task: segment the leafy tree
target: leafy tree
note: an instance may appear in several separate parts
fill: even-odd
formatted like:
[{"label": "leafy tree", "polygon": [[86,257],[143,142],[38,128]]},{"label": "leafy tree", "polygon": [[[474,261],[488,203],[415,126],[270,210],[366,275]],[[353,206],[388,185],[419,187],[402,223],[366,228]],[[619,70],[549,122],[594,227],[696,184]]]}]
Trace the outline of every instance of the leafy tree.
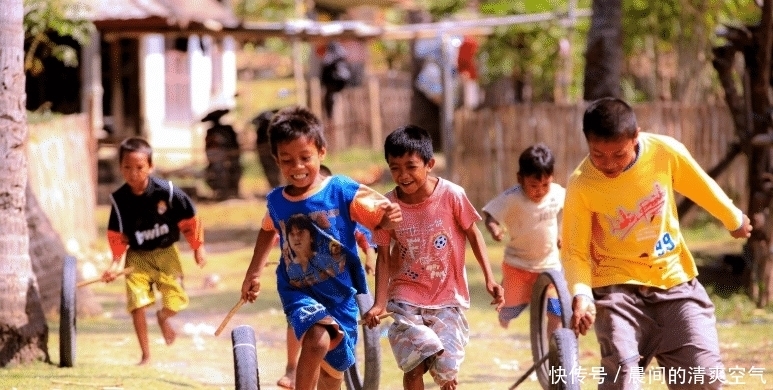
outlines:
[{"label": "leafy tree", "polygon": [[25,70],[35,77],[44,71],[44,60],[52,56],[67,66],[75,68],[78,64],[78,52],[70,43],[70,39],[81,46],[88,45],[92,33],[95,29],[94,24],[86,18],[83,12],[86,6],[75,1],[63,0],[24,0],[24,37],[25,53],[24,66]]},{"label": "leafy tree", "polygon": [[633,101],[674,100],[691,103],[705,102],[707,97],[718,96],[720,89],[711,64],[711,47],[715,40],[713,32],[723,21],[745,19],[756,13],[753,0],[731,0],[718,2],[711,0],[670,0],[652,1],[636,0],[622,2],[622,26],[623,36],[622,45],[625,61],[622,78],[626,99]]},{"label": "leafy tree", "polygon": [[[521,24],[494,28],[494,33],[486,39],[479,50],[483,65],[481,75],[482,83],[489,83],[502,77],[512,77],[516,85],[516,94],[519,101],[548,101],[553,99],[556,80],[556,75],[562,72],[569,72],[568,80],[580,79],[573,68],[561,69],[569,65],[565,63],[564,58],[575,58],[580,56],[584,34],[572,34],[573,28],[580,32],[587,30],[587,20],[578,19],[576,26],[566,26],[557,20],[548,22]],[[558,1],[538,0],[526,2],[506,2],[495,0],[485,0],[480,3],[480,12],[485,15],[500,16],[536,13],[553,12],[558,16],[565,16],[568,11],[568,1]],[[588,7],[590,0],[581,0],[576,3],[578,8]],[[560,53],[561,42],[568,47],[569,53]],[[570,95],[577,95],[570,80]]]}]

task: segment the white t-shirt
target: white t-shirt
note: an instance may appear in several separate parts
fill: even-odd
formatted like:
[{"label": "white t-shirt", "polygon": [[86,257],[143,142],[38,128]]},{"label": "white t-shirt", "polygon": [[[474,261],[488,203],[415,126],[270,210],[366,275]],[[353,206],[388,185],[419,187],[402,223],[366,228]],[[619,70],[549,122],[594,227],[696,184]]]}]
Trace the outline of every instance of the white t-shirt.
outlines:
[{"label": "white t-shirt", "polygon": [[538,203],[534,203],[524,193],[520,185],[509,188],[486,204],[482,209],[495,219],[506,229],[510,238],[506,244],[504,262],[512,266],[534,272],[539,272],[551,269],[561,269],[559,250],[557,246],[560,214],[563,209],[565,190],[560,184],[552,183],[546,196]]}]

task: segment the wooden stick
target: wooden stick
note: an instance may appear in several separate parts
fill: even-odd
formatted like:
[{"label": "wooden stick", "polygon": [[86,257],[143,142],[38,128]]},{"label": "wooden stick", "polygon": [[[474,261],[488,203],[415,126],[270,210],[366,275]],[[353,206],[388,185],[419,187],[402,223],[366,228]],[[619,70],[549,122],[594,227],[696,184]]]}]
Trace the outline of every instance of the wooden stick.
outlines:
[{"label": "wooden stick", "polygon": [[246,301],[242,298],[237,303],[229,312],[223,320],[220,325],[217,329],[214,334],[215,336],[219,336],[228,322],[231,318],[239,309]]},{"label": "wooden stick", "polygon": [[[101,276],[97,277],[94,277],[94,278],[82,281],[77,284],[77,287],[81,287],[98,282],[103,280]],[[133,271],[133,267],[128,267],[121,270],[118,274],[117,272],[116,277],[123,275],[127,275]]]},{"label": "wooden stick", "polygon": [[[377,317],[381,320],[382,319],[384,319],[393,315],[393,312],[386,312],[381,314]],[[358,321],[358,325],[362,325],[365,324],[365,320],[363,319],[361,319]]]}]

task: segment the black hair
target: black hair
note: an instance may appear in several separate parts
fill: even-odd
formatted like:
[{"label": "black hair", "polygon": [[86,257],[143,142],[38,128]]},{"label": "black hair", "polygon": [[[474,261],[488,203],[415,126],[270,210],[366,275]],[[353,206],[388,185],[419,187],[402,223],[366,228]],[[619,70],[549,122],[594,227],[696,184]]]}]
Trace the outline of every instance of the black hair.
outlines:
[{"label": "black hair", "polygon": [[278,158],[278,145],[285,142],[289,142],[306,136],[320,150],[326,147],[326,141],[323,132],[323,127],[319,118],[306,108],[298,106],[283,108],[273,115],[269,127],[268,132],[272,155]]},{"label": "black hair", "polygon": [[130,137],[121,142],[119,146],[119,150],[118,155],[119,164],[122,163],[124,156],[129,153],[136,152],[142,153],[146,155],[148,160],[149,165],[152,165],[152,156],[153,152],[152,148],[148,142],[144,139],[139,137]]},{"label": "black hair", "polygon": [[325,176],[332,176],[332,172],[330,169],[330,168],[323,164],[321,164],[320,167],[319,172]]},{"label": "black hair", "polygon": [[637,135],[638,126],[635,114],[631,106],[619,98],[607,97],[593,101],[586,109],[583,118],[583,132],[586,139],[595,138],[607,141],[616,141],[624,138],[628,139],[632,139]]},{"label": "black hair", "polygon": [[294,227],[300,231],[307,230],[310,232],[310,236],[312,241],[316,241],[317,232],[312,220],[309,216],[302,214],[294,214],[287,220],[285,228],[288,235]]},{"label": "black hair", "polygon": [[518,175],[522,177],[528,177],[532,176],[540,179],[548,176],[552,176],[554,172],[554,167],[555,159],[551,150],[545,143],[538,143],[527,148],[522,152],[519,158],[519,168]]},{"label": "black hair", "polygon": [[415,125],[408,125],[399,128],[388,135],[384,145],[385,159],[392,157],[401,157],[407,154],[416,153],[421,157],[425,164],[429,162],[433,157],[432,139],[427,130]]}]

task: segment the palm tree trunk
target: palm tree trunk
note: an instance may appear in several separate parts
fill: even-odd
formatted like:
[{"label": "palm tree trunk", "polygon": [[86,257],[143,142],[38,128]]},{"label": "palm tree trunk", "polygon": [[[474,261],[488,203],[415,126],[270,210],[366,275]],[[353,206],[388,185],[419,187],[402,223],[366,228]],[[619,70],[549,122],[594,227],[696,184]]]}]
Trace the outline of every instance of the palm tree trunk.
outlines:
[{"label": "palm tree trunk", "polygon": [[23,0],[0,0],[0,70],[0,158],[0,235],[0,367],[39,360],[49,361],[47,346],[48,330],[40,301],[36,279],[32,269],[29,253],[29,237],[25,212],[27,176],[27,164],[25,152],[27,133],[25,103],[25,77],[23,65],[24,51],[23,41],[24,37],[23,22]]},{"label": "palm tree trunk", "polygon": [[584,100],[590,101],[605,97],[621,97],[622,92],[620,83],[622,70],[623,53],[622,44],[622,0],[593,0],[592,8],[591,25],[587,37],[586,62],[584,78]]}]

